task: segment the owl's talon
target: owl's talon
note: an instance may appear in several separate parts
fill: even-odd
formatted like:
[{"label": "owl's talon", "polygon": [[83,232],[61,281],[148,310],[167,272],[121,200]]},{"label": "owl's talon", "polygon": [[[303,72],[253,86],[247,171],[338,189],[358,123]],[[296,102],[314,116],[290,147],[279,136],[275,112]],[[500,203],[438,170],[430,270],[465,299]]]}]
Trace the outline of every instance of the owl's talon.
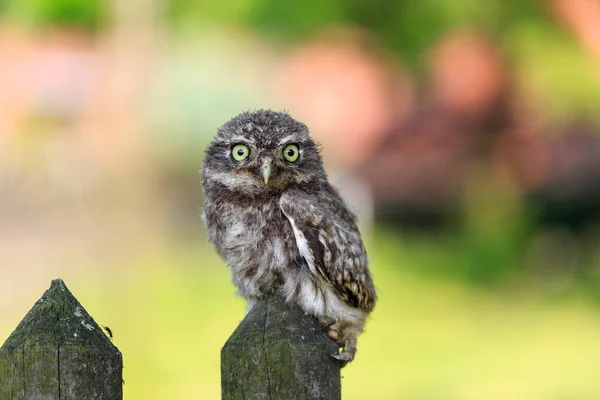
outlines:
[{"label": "owl's talon", "polygon": [[325,322],[323,328],[325,329],[338,322],[338,320],[334,318],[332,319],[328,320],[330,321]]},{"label": "owl's talon", "polygon": [[342,353],[332,355],[333,357],[340,361],[344,361],[349,362],[353,360],[354,359],[354,355],[351,354],[346,352],[342,352]]},{"label": "owl's talon", "polygon": [[341,362],[341,367],[343,368],[344,367],[354,359],[354,354],[349,353],[351,352],[342,351],[341,353],[337,354],[332,354],[332,357],[336,359]]}]

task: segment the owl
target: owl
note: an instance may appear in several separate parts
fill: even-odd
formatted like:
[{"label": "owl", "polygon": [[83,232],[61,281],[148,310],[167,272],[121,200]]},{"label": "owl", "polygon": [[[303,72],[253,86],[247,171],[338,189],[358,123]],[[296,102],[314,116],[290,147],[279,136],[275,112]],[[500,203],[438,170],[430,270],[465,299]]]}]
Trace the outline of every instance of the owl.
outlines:
[{"label": "owl", "polygon": [[325,324],[330,337],[337,341],[342,351],[332,355],[344,365],[354,359],[357,346],[357,336],[362,330],[367,316],[374,308],[376,296],[364,246],[353,214],[349,211],[339,194],[328,181],[318,147],[309,134],[308,128],[285,113],[268,110],[241,113],[223,125],[207,148],[202,173],[202,182],[206,198],[203,214],[210,240],[229,265],[234,283],[239,289],[239,293],[248,301],[249,309],[260,299],[267,296],[281,296],[288,304],[296,305]]}]

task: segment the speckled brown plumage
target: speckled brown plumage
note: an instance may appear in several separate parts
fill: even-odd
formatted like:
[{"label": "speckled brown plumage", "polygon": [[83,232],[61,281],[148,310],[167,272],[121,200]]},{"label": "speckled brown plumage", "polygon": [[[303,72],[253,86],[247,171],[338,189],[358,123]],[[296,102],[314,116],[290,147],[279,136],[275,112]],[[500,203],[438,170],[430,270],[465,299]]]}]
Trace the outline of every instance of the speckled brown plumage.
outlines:
[{"label": "speckled brown plumage", "polygon": [[337,192],[328,182],[317,146],[310,136],[307,127],[284,113],[267,110],[240,114],[221,127],[207,149],[202,175],[202,181],[206,197],[203,213],[210,239],[231,269],[234,283],[238,286],[240,294],[249,301],[249,308],[263,296],[280,295],[290,303],[299,305],[306,312],[328,323],[329,333],[343,348],[340,354],[333,355],[345,364],[355,357],[357,336],[362,329],[367,315],[373,310],[376,298],[366,254],[354,215],[350,212]]}]

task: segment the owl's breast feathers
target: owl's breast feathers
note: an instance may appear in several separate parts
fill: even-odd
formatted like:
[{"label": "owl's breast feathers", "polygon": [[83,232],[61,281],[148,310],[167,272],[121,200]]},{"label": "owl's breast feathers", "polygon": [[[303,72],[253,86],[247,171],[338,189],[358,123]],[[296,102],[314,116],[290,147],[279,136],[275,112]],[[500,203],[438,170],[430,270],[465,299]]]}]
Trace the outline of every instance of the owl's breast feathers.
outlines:
[{"label": "owl's breast feathers", "polygon": [[339,297],[352,306],[369,312],[374,308],[376,297],[374,285],[368,267],[366,252],[353,214],[348,210],[335,190],[327,184],[316,192],[311,193],[303,190],[293,189],[283,194],[280,200],[281,210],[290,222],[300,254],[306,261],[312,273],[326,284],[331,285]]},{"label": "owl's breast feathers", "polygon": [[[211,193],[210,197],[205,204],[203,213],[208,229],[210,241],[214,243],[222,257],[227,260],[234,274],[234,281],[239,285],[244,282],[258,290],[270,293],[276,284],[280,284],[280,272],[293,258],[294,252],[292,231],[287,221],[281,212],[276,198],[249,201],[239,198],[233,199]],[[242,288],[242,295],[261,295],[252,288],[248,286],[247,291]]]},{"label": "owl's breast feathers", "polygon": [[285,280],[285,268],[293,268],[298,262],[305,263],[313,278],[332,289],[338,297],[350,306],[369,312],[374,308],[376,297],[374,285],[368,267],[366,252],[353,214],[348,210],[335,190],[327,184],[314,190],[289,189],[278,198],[256,199],[229,198],[232,196],[222,196],[223,192],[208,194],[204,210],[204,218],[208,228],[210,239],[216,246],[219,252],[230,264],[235,282],[244,296],[259,296],[273,285],[278,285]]}]

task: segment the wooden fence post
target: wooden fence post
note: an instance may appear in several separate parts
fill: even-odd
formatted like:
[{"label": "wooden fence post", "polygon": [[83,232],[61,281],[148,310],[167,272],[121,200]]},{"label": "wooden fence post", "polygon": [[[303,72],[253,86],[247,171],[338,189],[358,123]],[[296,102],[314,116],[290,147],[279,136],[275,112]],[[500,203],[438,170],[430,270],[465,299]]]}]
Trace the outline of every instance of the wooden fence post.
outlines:
[{"label": "wooden fence post", "polygon": [[227,400],[240,399],[246,400],[265,399],[273,400],[316,399],[336,400],[341,398],[340,379],[340,363],[330,356],[338,351],[338,345],[326,335],[322,325],[314,318],[305,314],[297,307],[291,308],[280,299],[270,298],[258,302],[243,320],[224,346],[221,353],[222,398]]},{"label": "wooden fence post", "polygon": [[122,400],[122,355],[91,317],[67,288],[62,280],[57,279],[52,282],[50,287],[34,305],[0,349],[0,399],[21,400],[89,400],[93,399],[114,400]]}]

